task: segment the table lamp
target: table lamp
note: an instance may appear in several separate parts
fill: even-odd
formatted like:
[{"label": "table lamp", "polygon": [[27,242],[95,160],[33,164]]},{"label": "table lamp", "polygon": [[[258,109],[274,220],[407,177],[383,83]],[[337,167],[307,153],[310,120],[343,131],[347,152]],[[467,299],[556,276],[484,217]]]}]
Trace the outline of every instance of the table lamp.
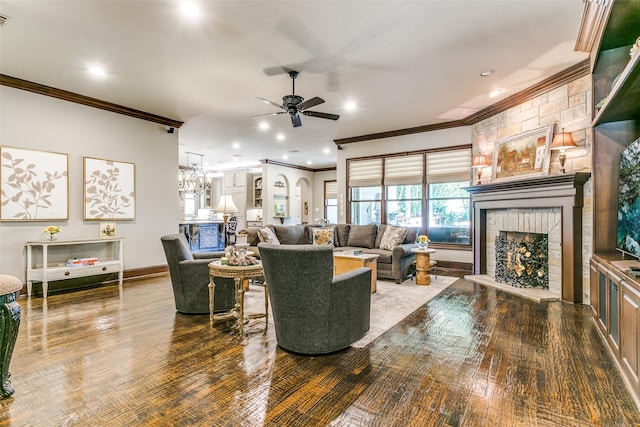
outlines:
[{"label": "table lamp", "polygon": [[486,155],[482,154],[477,154],[473,156],[472,165],[472,169],[476,169],[477,177],[477,181],[476,185],[480,185],[481,181],[482,169],[490,165]]},{"label": "table lamp", "polygon": [[232,195],[226,194],[228,195],[221,195],[220,199],[217,206],[214,210],[217,213],[223,213],[223,240],[226,247],[226,239],[227,223],[230,213],[238,212],[238,208],[235,205],[233,201]]},{"label": "table lamp", "polygon": [[561,132],[554,135],[552,143],[549,149],[552,150],[560,150],[559,160],[561,167],[561,173],[565,173],[565,168],[566,156],[565,151],[569,149],[577,148],[578,147],[573,138],[571,132],[564,132],[564,127]]}]

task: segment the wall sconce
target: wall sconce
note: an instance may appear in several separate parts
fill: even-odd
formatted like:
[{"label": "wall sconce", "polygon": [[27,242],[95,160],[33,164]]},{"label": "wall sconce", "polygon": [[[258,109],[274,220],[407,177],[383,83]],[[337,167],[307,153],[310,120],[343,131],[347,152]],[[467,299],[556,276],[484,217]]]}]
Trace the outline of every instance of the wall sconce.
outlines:
[{"label": "wall sconce", "polygon": [[481,183],[482,169],[490,165],[486,155],[482,154],[477,154],[473,156],[472,165],[472,169],[476,170],[477,177],[477,181],[476,185],[480,185]]},{"label": "wall sconce", "polygon": [[564,174],[565,172],[565,168],[566,156],[565,151],[571,149],[578,147],[573,138],[571,132],[565,132],[563,127],[562,132],[561,132],[554,135],[552,143],[549,149],[552,150],[560,150],[559,160],[561,167],[561,173]]}]

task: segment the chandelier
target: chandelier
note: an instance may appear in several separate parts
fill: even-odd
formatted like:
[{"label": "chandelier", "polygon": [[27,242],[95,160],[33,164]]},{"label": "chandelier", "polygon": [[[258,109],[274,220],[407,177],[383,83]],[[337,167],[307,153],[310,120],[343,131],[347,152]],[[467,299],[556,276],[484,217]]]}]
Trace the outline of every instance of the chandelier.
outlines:
[{"label": "chandelier", "polygon": [[[199,196],[203,191],[211,189],[211,180],[206,177],[206,172],[203,168],[202,164],[203,154],[194,153],[190,152],[186,152],[187,158],[187,166],[180,166],[180,170],[178,175],[179,187],[179,193],[192,193]],[[190,163],[190,156],[199,156],[199,162]]]}]

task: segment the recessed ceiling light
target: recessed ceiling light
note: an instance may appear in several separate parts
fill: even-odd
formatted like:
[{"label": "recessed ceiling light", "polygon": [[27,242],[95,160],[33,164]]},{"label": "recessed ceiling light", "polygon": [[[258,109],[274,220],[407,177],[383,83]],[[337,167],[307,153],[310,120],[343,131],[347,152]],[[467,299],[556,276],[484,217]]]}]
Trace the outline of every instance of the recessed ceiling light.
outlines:
[{"label": "recessed ceiling light", "polygon": [[289,158],[288,155],[286,155],[286,154],[282,156],[282,159],[287,160]]},{"label": "recessed ceiling light", "polygon": [[283,141],[285,139],[285,135],[281,133],[279,133],[276,135],[276,139],[280,141]]},{"label": "recessed ceiling light", "polygon": [[495,74],[495,70],[487,70],[480,72],[480,74],[481,77],[486,77],[491,76],[494,72]]},{"label": "recessed ceiling light", "polygon": [[234,149],[238,149],[240,148],[240,144],[236,142],[235,141],[232,145],[232,146]]},{"label": "recessed ceiling light", "polygon": [[106,76],[106,72],[102,67],[95,65],[91,65],[88,69],[91,74],[97,77],[104,77]]},{"label": "recessed ceiling light", "polygon": [[328,154],[332,151],[328,148],[325,148],[323,151],[324,154]]},{"label": "recessed ceiling light", "polygon": [[259,127],[261,130],[265,130],[269,129],[270,126],[268,122],[264,121],[262,121],[259,123]]},{"label": "recessed ceiling light", "polygon": [[355,101],[351,100],[344,102],[344,109],[347,111],[352,111],[356,109],[357,109],[357,105]]},{"label": "recessed ceiling light", "polygon": [[503,93],[503,90],[497,89],[499,90],[495,90],[489,93],[489,97],[492,98],[494,98]]},{"label": "recessed ceiling light", "polygon": [[312,164],[312,160],[311,162],[310,160],[306,162],[307,165],[311,165]]},{"label": "recessed ceiling light", "polygon": [[180,9],[183,15],[191,17],[195,17],[199,16],[200,12],[198,6],[192,3],[186,2],[185,2],[181,4]]}]

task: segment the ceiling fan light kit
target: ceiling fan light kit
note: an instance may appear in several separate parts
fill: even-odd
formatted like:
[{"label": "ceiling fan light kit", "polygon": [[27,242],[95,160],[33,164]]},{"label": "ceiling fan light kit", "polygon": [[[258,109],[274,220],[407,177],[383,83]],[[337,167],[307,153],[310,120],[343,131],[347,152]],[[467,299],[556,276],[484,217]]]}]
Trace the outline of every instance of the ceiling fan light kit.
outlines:
[{"label": "ceiling fan light kit", "polygon": [[254,116],[252,118],[270,115],[275,115],[287,113],[290,115],[293,127],[298,127],[302,126],[300,114],[310,117],[314,117],[332,120],[338,120],[340,115],[307,110],[309,108],[316,106],[325,102],[321,97],[314,97],[305,101],[303,97],[295,95],[295,79],[300,75],[298,71],[291,70],[288,74],[292,80],[292,95],[284,95],[282,105],[266,99],[258,97],[257,99],[284,111],[281,111]]}]

